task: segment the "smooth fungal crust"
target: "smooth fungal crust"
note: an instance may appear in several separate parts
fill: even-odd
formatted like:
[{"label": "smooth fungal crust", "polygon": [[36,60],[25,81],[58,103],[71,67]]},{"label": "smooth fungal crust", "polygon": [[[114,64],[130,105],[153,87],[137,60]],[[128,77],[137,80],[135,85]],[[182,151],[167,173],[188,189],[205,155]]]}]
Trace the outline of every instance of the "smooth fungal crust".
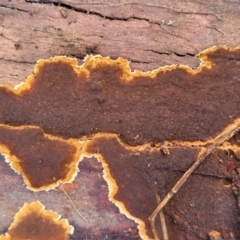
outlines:
[{"label": "smooth fungal crust", "polygon": [[[156,204],[156,196],[149,186],[144,191],[143,198],[149,197],[151,209],[143,204],[133,204],[135,209],[131,209],[131,203],[127,202],[127,194],[136,190],[141,198],[142,192],[141,186],[136,189],[137,184],[142,180],[141,173],[135,176],[130,172],[123,172],[133,169],[125,167],[135,155],[143,154],[148,145],[156,145],[165,141],[188,142],[189,146],[196,143],[206,143],[215,137],[227,126],[240,116],[239,107],[240,102],[239,87],[239,71],[238,60],[240,56],[240,48],[214,47],[199,54],[201,63],[198,69],[194,70],[186,66],[180,65],[165,66],[150,72],[131,71],[127,60],[120,58],[116,60],[99,56],[86,56],[83,66],[77,66],[77,60],[65,57],[56,57],[45,60],[39,60],[32,75],[27,78],[26,82],[19,85],[13,89],[7,86],[0,86],[0,151],[4,153],[13,169],[22,175],[29,188],[35,191],[40,190],[48,190],[55,187],[61,182],[71,182],[77,173],[77,163],[84,154],[96,155],[104,165],[105,177],[109,185],[109,197],[121,210],[124,214],[138,223],[141,236],[145,239],[152,236],[147,218]],[[120,142],[106,133],[117,133],[127,148],[120,150],[130,159],[124,164],[115,163],[115,168],[111,167],[111,162],[119,159],[117,146],[121,148]],[[80,153],[81,147],[75,139],[82,139],[93,138],[92,142],[101,145],[101,147]],[[178,152],[185,160],[191,155],[191,160],[197,157],[194,149],[183,149]],[[127,191],[122,187],[128,173],[136,182],[126,183],[126,187],[133,188]],[[155,171],[152,166],[155,160],[145,166],[142,172]],[[98,141],[94,136],[99,133],[103,133],[103,139]],[[144,158],[134,170],[143,167]],[[148,157],[152,158],[156,151],[150,151]],[[171,153],[169,158],[176,157],[179,161],[179,156]],[[40,168],[44,171],[35,170]]]},{"label": "smooth fungal crust", "polygon": [[182,65],[176,65],[164,67],[145,73],[138,71],[131,72],[127,61],[121,58],[113,60],[99,56],[88,56],[82,66],[76,66],[77,61],[64,57],[57,57],[46,60],[39,60],[32,75],[25,82],[14,89],[6,86],[0,86],[0,123],[14,126],[29,125],[41,127],[45,133],[66,139],[73,138],[77,139],[103,132],[108,132],[120,134],[122,139],[129,145],[141,145],[147,143],[156,143],[175,140],[180,141],[205,141],[216,136],[227,125],[240,116],[239,110],[240,96],[237,90],[239,86],[238,60],[240,56],[240,48],[231,49],[226,47],[216,47],[199,54],[202,63],[198,69],[194,70]]},{"label": "smooth fungal crust", "polygon": [[[188,141],[185,146],[183,141],[180,146],[169,146],[169,150],[170,154],[166,154],[157,147],[143,147],[140,152],[138,147],[130,147],[125,145],[116,135],[104,134],[99,134],[87,143],[83,149],[86,155],[90,157],[95,156],[101,161],[104,169],[104,177],[108,184],[109,188],[109,199],[118,206],[121,212],[138,224],[139,234],[142,239],[153,239],[152,232],[148,218],[157,206],[156,194],[164,197],[165,195],[179,178],[197,158],[203,147],[208,146],[208,142],[203,143],[198,147],[196,146],[192,147]],[[233,222],[235,218],[239,217],[238,213],[232,214],[237,210],[229,208],[235,200],[230,189],[226,190],[222,184],[222,179],[227,178],[231,176],[227,169],[228,156],[225,152],[230,150],[232,146],[228,145],[215,150],[210,159],[206,160],[203,167],[201,164],[195,176],[191,176],[190,184],[186,184],[189,189],[181,190],[182,196],[177,198],[181,201],[176,203],[174,198],[172,201],[173,210],[167,206],[167,213],[174,218],[176,213],[178,219],[183,219],[179,222],[170,224],[169,231],[173,228],[177,228],[179,224],[186,229],[194,225],[203,232],[207,232],[210,227],[216,227],[216,218],[224,216],[222,220],[217,222],[217,226],[220,230],[223,226],[238,235],[238,224]],[[233,126],[231,123],[224,131],[231,130]],[[199,186],[199,181],[194,181],[198,176],[201,180],[201,186]],[[228,206],[222,207],[223,202],[227,202]],[[160,230],[160,224],[157,217],[157,226]],[[234,121],[235,126],[240,120],[240,118]],[[192,205],[189,210],[189,200]],[[234,145],[234,149],[240,149]],[[177,239],[176,236],[169,239]],[[220,158],[222,163],[218,164]],[[216,200],[216,193],[219,196]],[[202,205],[206,205],[203,210]],[[195,216],[197,211],[199,216]],[[216,191],[214,195],[211,192]],[[195,184],[192,185],[192,180]]]},{"label": "smooth fungal crust", "polygon": [[52,240],[69,240],[69,234],[73,234],[74,228],[70,225],[66,219],[61,219],[60,215],[50,210],[45,210],[45,207],[38,201],[30,203],[25,203],[18,213],[14,216],[14,221],[9,228],[5,236],[0,236],[0,240],[7,240],[5,239],[14,240],[24,240],[28,239],[35,240],[41,240],[45,239]]},{"label": "smooth fungal crust", "polygon": [[[109,152],[116,151],[111,145],[112,142],[115,142],[115,145],[119,145],[119,149],[123,148],[128,151],[132,154],[137,154],[141,151],[147,151],[151,152],[155,151],[148,146],[139,146],[133,147],[125,144],[120,140],[116,134],[104,133],[106,134],[98,134],[90,141],[86,141],[83,146],[82,150],[85,156],[90,157],[95,157],[102,163],[103,171],[103,176],[108,185],[109,193],[108,197],[110,201],[114,203],[119,209],[120,212],[130,219],[137,223],[140,237],[146,240],[153,240],[149,235],[146,226],[145,221],[139,217],[133,214],[131,210],[126,207],[124,201],[119,201],[115,196],[120,193],[118,187],[121,183],[113,177],[112,172],[111,166],[109,166],[109,163],[106,158],[104,148],[102,152],[101,143],[106,146],[110,147]],[[108,139],[110,143],[104,144],[105,139]],[[116,153],[115,159],[118,159],[119,156]],[[101,144],[98,146],[98,142]],[[123,170],[123,176],[125,174]]]},{"label": "smooth fungal crust", "polygon": [[[142,239],[152,240],[153,238],[148,218],[156,206],[155,197],[156,196],[152,187],[146,180],[147,179],[143,172],[150,172],[153,167],[153,162],[157,163],[158,160],[164,157],[161,150],[159,148],[147,146],[142,146],[132,147],[125,144],[119,139],[117,135],[111,134],[98,134],[90,141],[85,143],[83,150],[88,157],[94,156],[101,162],[104,169],[104,176],[109,188],[109,198],[119,209],[122,214],[135,221],[138,225],[139,234]],[[181,153],[176,156],[171,150],[170,160],[166,159],[165,161],[174,162],[171,161],[174,155],[180,161],[184,158]],[[187,155],[193,160],[196,156],[196,149],[188,152]],[[185,150],[183,147],[182,149],[183,153]],[[137,169],[141,169],[139,173]]]},{"label": "smooth fungal crust", "polygon": [[41,128],[37,127],[29,126],[12,127],[4,124],[0,124],[0,152],[5,155],[6,161],[10,163],[10,165],[17,173],[22,175],[25,182],[28,188],[34,191],[47,190],[53,189],[61,183],[65,183],[73,181],[78,171],[78,163],[80,160],[80,144],[72,139],[64,140],[58,137],[54,137],[50,135],[44,134]]}]

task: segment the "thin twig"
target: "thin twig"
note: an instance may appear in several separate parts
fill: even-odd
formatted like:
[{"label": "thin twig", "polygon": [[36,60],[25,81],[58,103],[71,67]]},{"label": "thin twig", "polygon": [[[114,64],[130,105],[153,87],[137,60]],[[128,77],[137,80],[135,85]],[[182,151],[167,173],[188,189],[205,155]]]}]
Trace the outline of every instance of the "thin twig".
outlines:
[{"label": "thin twig", "polygon": [[191,174],[199,165],[214,149],[233,136],[240,130],[240,119],[238,119],[238,120],[234,122],[234,124],[225,130],[219,135],[216,137],[211,145],[203,149],[203,150],[199,155],[196,161],[183,175],[180,179],[166,196],[163,200],[153,212],[149,218],[153,233],[156,240],[159,240],[155,225],[155,220],[157,215],[169,201],[173,196],[173,195],[177,193],[181,186],[184,184]]},{"label": "thin twig", "polygon": [[[169,240],[168,235],[166,223],[164,214],[162,210],[159,212],[159,213],[161,225],[162,227],[163,239],[165,240]],[[156,195],[156,197],[159,205],[161,202],[161,200],[159,195]]]},{"label": "thin twig", "polygon": [[75,204],[72,199],[66,191],[62,188],[61,189],[66,195],[70,201],[75,210],[80,217],[85,221],[87,225],[87,229],[90,227],[90,223],[89,222],[78,210]]}]

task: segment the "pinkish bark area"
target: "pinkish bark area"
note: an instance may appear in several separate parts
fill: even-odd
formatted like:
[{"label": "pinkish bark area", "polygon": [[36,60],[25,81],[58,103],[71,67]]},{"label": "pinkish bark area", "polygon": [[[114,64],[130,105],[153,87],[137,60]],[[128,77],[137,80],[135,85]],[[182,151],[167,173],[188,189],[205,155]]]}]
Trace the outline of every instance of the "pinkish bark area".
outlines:
[{"label": "pinkish bark area", "polygon": [[[25,80],[28,75],[32,73],[34,65],[38,59],[45,59],[53,56],[64,55],[71,57],[76,57],[81,65],[86,54],[99,54],[113,58],[121,57],[129,59],[132,70],[136,69],[147,71],[155,69],[161,66],[175,64],[186,64],[194,68],[199,65],[199,61],[195,56],[198,52],[215,45],[227,45],[236,48],[240,39],[240,6],[239,1],[213,1],[157,0],[143,1],[117,0],[109,2],[102,0],[97,1],[59,0],[54,1],[44,0],[40,1],[34,0],[0,0],[0,41],[1,45],[0,58],[0,84],[8,84],[13,86]],[[21,176],[15,174],[0,155],[0,234],[4,233],[13,220],[13,216],[25,202],[40,200],[47,208],[57,212],[69,220],[70,224],[75,227],[74,233],[69,239],[139,239],[137,225],[120,213],[114,205],[107,199],[108,191],[107,185],[102,176],[102,166],[95,160],[85,160],[80,163],[81,174],[76,177],[73,188],[69,187],[67,191],[79,212],[89,221],[90,226],[80,217],[70,200],[61,190],[54,190],[36,193],[26,189]],[[240,198],[239,187],[239,171],[236,171],[233,180],[235,187],[235,195],[228,193],[233,202],[231,211],[238,211],[237,206]],[[175,212],[166,217],[169,225],[177,221],[176,229],[181,228],[181,225],[188,229],[187,225]],[[190,239],[207,239],[206,232],[202,233],[192,227]],[[199,176],[200,182],[195,175],[193,184],[201,187],[201,181],[207,182],[210,177],[202,177],[207,174],[203,171]],[[226,181],[225,186],[230,186],[228,178],[213,177],[211,181],[217,180]],[[226,232],[222,239],[233,239],[226,228]],[[176,199],[180,203],[183,198],[187,198],[183,192]],[[177,175],[181,176],[182,169],[172,169]],[[173,177],[173,181],[164,185],[172,185],[178,180]],[[188,203],[184,202],[188,214]],[[193,212],[192,219],[199,213]],[[188,239],[187,231],[184,239]],[[233,167],[230,161],[228,167]],[[191,192],[189,196],[195,196]]]},{"label": "pinkish bark area", "polygon": [[214,1],[203,2],[199,0],[187,2],[183,0],[143,1],[120,0],[107,2],[102,0],[95,1],[61,0],[54,1],[46,0],[39,1],[35,0],[0,0],[0,39],[1,43],[0,62],[1,69],[0,78],[0,84],[7,83],[13,85],[24,80],[26,76],[32,72],[33,66],[38,59],[43,59],[58,55],[63,55],[75,57],[81,62],[86,54],[99,54],[113,58],[122,57],[130,60],[132,69],[147,70],[152,70],[161,66],[177,63],[187,64],[193,67],[198,66],[199,62],[195,56],[198,52],[215,45],[226,45],[234,47],[239,43],[240,21],[239,15],[240,6],[238,1],[230,1],[226,2]]}]

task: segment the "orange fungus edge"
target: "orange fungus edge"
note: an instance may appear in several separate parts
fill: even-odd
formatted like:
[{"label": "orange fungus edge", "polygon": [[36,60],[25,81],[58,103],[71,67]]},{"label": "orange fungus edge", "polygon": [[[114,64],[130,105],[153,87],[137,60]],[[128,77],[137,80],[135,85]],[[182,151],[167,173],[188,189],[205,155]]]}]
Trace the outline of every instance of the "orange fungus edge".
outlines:
[{"label": "orange fungus edge", "polygon": [[240,49],[240,44],[237,48],[232,48],[225,46],[215,46],[207,49],[203,51],[196,55],[200,61],[199,68],[193,69],[186,65],[179,64],[167,65],[154,70],[145,72],[137,70],[131,71],[129,65],[129,61],[120,57],[114,60],[109,57],[104,57],[100,55],[88,55],[84,58],[84,62],[80,67],[76,59],[64,56],[58,56],[52,57],[48,59],[39,59],[36,64],[34,68],[33,74],[29,75],[25,81],[15,86],[14,89],[7,85],[5,86],[8,90],[13,92],[18,95],[22,95],[24,92],[29,90],[34,83],[35,77],[39,72],[42,67],[46,64],[54,62],[56,63],[61,62],[70,64],[77,75],[87,79],[90,75],[91,70],[101,66],[113,66],[120,67],[123,71],[121,78],[122,80],[127,82],[132,80],[136,77],[147,76],[153,78],[160,72],[166,72],[171,71],[175,69],[184,69],[190,74],[194,75],[200,72],[205,68],[210,69],[212,68],[213,64],[208,58],[207,54],[211,53],[219,49],[222,49],[230,51],[234,51]]},{"label": "orange fungus edge", "polygon": [[[56,179],[56,181],[50,184],[46,185],[36,188],[32,186],[31,182],[23,171],[25,169],[22,169],[19,165],[20,159],[19,159],[10,151],[9,147],[3,144],[0,144],[0,153],[4,156],[5,160],[17,174],[22,175],[23,179],[27,186],[27,188],[35,192],[44,190],[46,191],[57,188],[61,183],[69,183],[73,182],[79,171],[78,165],[82,158],[81,157],[82,153],[81,150],[82,146],[81,148],[82,143],[74,139],[67,139],[67,140],[48,134],[44,133],[44,137],[49,140],[56,140],[65,143],[65,144],[75,146],[76,150],[74,154],[68,167],[69,170],[66,175],[64,179]],[[14,129],[15,129],[38,128],[35,126],[25,126],[13,127],[8,125],[2,124],[0,124],[0,126],[4,126],[5,128]]]},{"label": "orange fungus edge", "polygon": [[[8,232],[4,235],[0,235],[0,240],[9,240],[14,239],[23,240],[22,237],[14,236],[14,230],[16,233],[16,229],[19,228],[20,224],[26,223],[28,222],[24,221],[29,215],[35,214],[37,218],[41,217],[42,218],[50,222],[50,223],[49,227],[56,226],[62,230],[65,238],[61,240],[67,240],[69,234],[73,234],[74,230],[74,227],[70,225],[69,224],[68,220],[63,218],[61,220],[61,216],[57,213],[50,210],[45,210],[45,206],[41,203],[38,201],[34,201],[36,202],[29,203],[25,203],[21,209],[15,214],[14,219],[14,220],[8,229]],[[11,232],[13,232],[13,235],[11,235]],[[37,237],[33,239],[38,239]],[[25,236],[26,238],[29,236]],[[21,231],[21,229],[18,230]],[[32,234],[31,237],[33,237]]]},{"label": "orange fungus edge", "polygon": [[[120,212],[128,218],[134,221],[137,225],[138,231],[139,229],[139,234],[142,239],[149,240],[155,240],[151,238],[150,238],[148,234],[147,233],[145,223],[140,219],[130,214],[123,202],[119,201],[114,198],[118,191],[118,187],[117,183],[110,173],[110,170],[108,165],[100,153],[99,154],[95,154],[89,153],[87,149],[89,141],[86,141],[83,147],[84,156],[89,158],[94,157],[102,164],[103,170],[103,177],[104,179],[107,183],[109,191],[108,197],[111,202],[116,206],[117,206]],[[131,147],[125,146],[125,145],[118,137],[116,134],[104,133],[106,134],[98,134],[94,137],[109,137],[116,138],[118,142],[126,148],[131,151],[134,151],[135,147]],[[146,145],[144,145],[140,147],[142,150],[146,149]],[[136,147],[137,150],[139,148],[137,147]]]}]

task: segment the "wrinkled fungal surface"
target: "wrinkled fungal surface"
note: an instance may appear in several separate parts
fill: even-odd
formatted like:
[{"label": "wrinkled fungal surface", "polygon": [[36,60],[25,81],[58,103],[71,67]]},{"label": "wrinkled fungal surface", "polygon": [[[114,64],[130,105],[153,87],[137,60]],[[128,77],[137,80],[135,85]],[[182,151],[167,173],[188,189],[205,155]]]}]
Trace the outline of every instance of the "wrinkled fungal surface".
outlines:
[{"label": "wrinkled fungal surface", "polygon": [[5,236],[0,236],[0,240],[24,240],[28,239],[35,240],[41,240],[45,239],[52,240],[69,240],[69,234],[73,234],[73,227],[69,225],[67,219],[59,219],[62,217],[56,213],[49,210],[45,210],[45,208],[40,202],[36,201],[29,204],[25,203],[24,205],[14,217],[14,221],[9,228]]},{"label": "wrinkled fungal surface", "polygon": [[[109,199],[119,207],[120,211],[137,223],[141,238],[150,240],[153,236],[147,219],[158,204],[156,194],[162,199],[197,158],[202,149],[212,143],[213,139],[240,117],[240,61],[240,48],[214,47],[199,54],[201,62],[199,68],[194,70],[182,65],[166,66],[150,72],[129,71],[128,62],[121,58],[114,60],[99,56],[86,56],[83,66],[77,66],[76,60],[64,57],[58,57],[38,61],[33,74],[23,83],[13,89],[8,86],[0,86],[0,150],[15,171],[23,176],[28,188],[35,191],[52,189],[62,183],[73,181],[78,171],[78,162],[85,156],[90,157],[95,156],[102,163],[104,176],[109,188]],[[225,238],[240,239],[239,210],[239,178],[240,134],[236,134],[234,137],[213,151],[195,172],[175,197],[170,201],[165,210],[170,239],[208,239],[215,231]],[[157,221],[158,229],[161,233],[159,218]]]}]

